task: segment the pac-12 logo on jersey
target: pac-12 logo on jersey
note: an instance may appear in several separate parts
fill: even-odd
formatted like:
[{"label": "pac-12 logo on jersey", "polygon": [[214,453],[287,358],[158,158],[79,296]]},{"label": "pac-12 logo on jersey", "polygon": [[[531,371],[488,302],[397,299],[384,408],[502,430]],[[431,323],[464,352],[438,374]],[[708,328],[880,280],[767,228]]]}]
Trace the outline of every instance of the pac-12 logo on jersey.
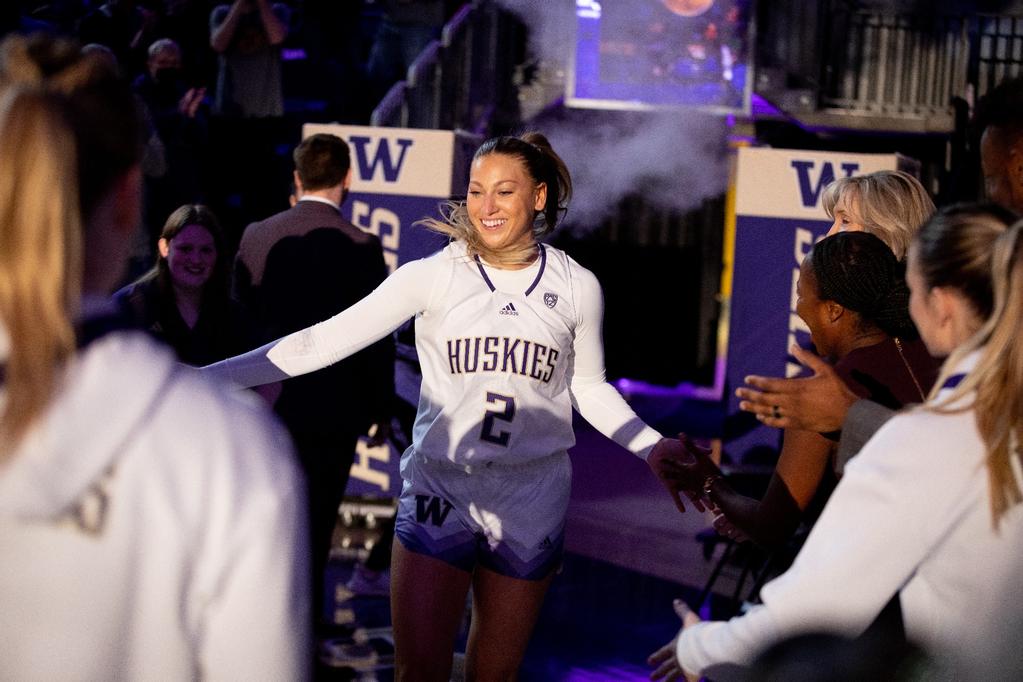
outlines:
[{"label": "pac-12 logo on jersey", "polygon": [[544,295],[543,299],[548,308],[554,308],[558,301],[558,295],[547,291]]}]

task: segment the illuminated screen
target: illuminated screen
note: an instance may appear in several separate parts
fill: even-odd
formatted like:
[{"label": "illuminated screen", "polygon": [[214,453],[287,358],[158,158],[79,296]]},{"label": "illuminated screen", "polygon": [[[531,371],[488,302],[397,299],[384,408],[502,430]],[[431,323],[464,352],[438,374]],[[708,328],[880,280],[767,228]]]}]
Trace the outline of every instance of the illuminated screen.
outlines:
[{"label": "illuminated screen", "polygon": [[568,106],[594,108],[637,109],[682,106],[725,112],[748,113],[750,93],[751,0],[576,0],[577,36],[573,67],[570,71],[567,98]]}]

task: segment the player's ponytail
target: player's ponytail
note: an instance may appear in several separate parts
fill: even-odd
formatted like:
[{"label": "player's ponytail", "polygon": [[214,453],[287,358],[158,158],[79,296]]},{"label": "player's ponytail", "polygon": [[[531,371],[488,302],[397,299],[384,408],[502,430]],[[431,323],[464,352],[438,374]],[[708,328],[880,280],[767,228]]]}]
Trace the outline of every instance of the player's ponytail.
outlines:
[{"label": "player's ponytail", "polygon": [[1023,221],[1019,221],[996,241],[992,253],[992,288],[994,296],[994,307],[991,315],[964,350],[982,349],[981,359],[960,386],[961,392],[976,390],[975,411],[979,431],[987,449],[987,465],[993,523],[996,528],[1002,516],[1013,506],[1023,501],[1023,494],[1013,471],[1012,460],[1023,462],[1023,323]]},{"label": "player's ponytail", "polygon": [[532,146],[539,154],[525,153],[522,158],[534,179],[547,185],[547,200],[541,213],[543,220],[542,230],[538,236],[553,231],[567,209],[572,193],[572,182],[567,166],[561,158],[553,149],[547,138],[539,132],[528,132],[517,138],[508,138],[512,140],[518,139]]}]

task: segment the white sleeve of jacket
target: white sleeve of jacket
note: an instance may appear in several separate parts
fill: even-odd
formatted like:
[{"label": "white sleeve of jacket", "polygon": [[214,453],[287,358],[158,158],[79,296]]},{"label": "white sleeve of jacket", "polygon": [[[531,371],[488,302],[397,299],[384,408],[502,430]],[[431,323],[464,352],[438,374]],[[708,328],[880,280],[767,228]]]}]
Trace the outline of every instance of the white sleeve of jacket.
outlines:
[{"label": "white sleeve of jacket", "polygon": [[749,664],[764,648],[783,638],[809,631],[826,631],[853,638],[864,631],[893,596],[901,590],[946,531],[947,523],[955,519],[961,489],[968,485],[952,464],[932,455],[940,446],[912,414],[891,419],[850,463],[790,570],[762,588],[762,604],[727,622],[705,622],[685,629],[677,641],[677,659],[688,673],[698,673],[717,663]]}]

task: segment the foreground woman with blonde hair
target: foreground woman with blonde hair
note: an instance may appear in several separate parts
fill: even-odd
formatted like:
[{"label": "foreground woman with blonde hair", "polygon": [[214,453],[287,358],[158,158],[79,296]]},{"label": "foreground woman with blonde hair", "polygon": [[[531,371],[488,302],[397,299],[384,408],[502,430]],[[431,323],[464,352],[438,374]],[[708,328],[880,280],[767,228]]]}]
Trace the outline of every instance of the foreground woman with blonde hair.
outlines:
[{"label": "foreground woman with blonde hair", "polygon": [[271,425],[259,406],[232,398],[179,368],[171,356],[140,333],[122,331],[107,296],[123,270],[129,236],[137,225],[140,182],[136,106],[130,90],[96,54],[83,55],[73,44],[44,37],[14,37],[0,45],[0,475],[0,679],[32,680],[75,679],[302,679],[308,675],[307,582],[304,564],[303,492],[282,430]]}]

